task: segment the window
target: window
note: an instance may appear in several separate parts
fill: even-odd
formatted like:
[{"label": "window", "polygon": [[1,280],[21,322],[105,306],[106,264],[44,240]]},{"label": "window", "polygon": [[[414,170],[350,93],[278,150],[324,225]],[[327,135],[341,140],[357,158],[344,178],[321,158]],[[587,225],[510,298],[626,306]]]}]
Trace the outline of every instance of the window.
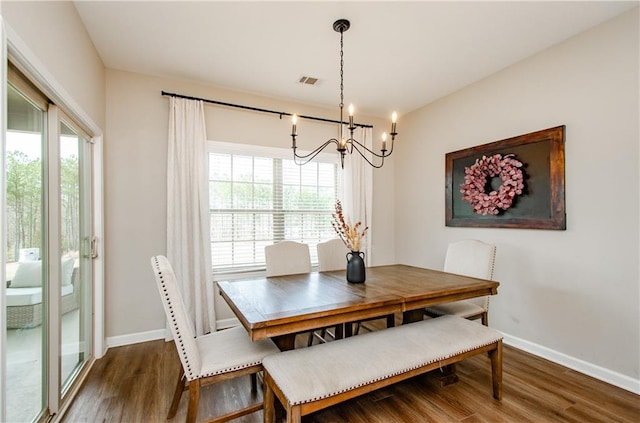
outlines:
[{"label": "window", "polygon": [[338,168],[335,155],[319,156],[313,161],[301,167],[294,163],[289,149],[279,149],[215,142],[209,142],[209,191],[211,218],[212,263],[214,272],[246,271],[263,269],[265,265],[264,247],[282,240],[290,240],[309,244],[312,263],[317,264],[316,243],[336,237],[331,221],[340,184]]}]

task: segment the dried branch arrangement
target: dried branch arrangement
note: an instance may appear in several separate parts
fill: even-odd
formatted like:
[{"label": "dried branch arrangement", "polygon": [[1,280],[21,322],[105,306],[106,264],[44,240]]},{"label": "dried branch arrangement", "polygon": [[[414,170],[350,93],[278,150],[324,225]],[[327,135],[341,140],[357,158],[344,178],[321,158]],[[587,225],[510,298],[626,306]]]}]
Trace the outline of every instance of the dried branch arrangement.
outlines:
[{"label": "dried branch arrangement", "polygon": [[341,202],[338,200],[335,207],[336,212],[333,215],[332,226],[343,242],[344,242],[348,249],[354,252],[360,251],[362,238],[366,235],[368,228],[367,226],[360,232],[360,228],[362,225],[360,221],[351,226],[346,222],[343,213]]}]

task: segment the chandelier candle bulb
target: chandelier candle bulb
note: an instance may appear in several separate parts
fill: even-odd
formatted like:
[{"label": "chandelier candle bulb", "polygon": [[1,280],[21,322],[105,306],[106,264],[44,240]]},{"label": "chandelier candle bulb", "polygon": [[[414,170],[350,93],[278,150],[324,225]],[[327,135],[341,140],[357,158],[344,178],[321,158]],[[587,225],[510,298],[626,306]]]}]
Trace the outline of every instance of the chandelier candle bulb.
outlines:
[{"label": "chandelier candle bulb", "polygon": [[382,147],[381,149],[383,152],[386,151],[386,141],[387,135],[384,131],[382,135]]},{"label": "chandelier candle bulb", "polygon": [[292,117],[292,135],[297,135],[297,116],[295,113]]},{"label": "chandelier candle bulb", "polygon": [[354,119],[353,117],[354,111],[354,107],[352,103],[349,107],[349,127],[350,129],[354,127],[353,123]]},{"label": "chandelier candle bulb", "polygon": [[397,113],[394,111],[392,115],[392,121],[391,134],[392,136],[396,134],[396,129]]}]

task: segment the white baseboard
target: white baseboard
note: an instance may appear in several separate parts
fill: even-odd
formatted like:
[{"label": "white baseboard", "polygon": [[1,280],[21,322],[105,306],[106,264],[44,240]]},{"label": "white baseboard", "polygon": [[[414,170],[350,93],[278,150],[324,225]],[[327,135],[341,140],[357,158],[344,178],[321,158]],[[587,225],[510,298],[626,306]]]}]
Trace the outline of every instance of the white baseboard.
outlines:
[{"label": "white baseboard", "polygon": [[[640,395],[640,380],[633,378],[579,359],[537,344],[532,342],[503,333],[504,339],[504,343],[532,354],[613,385],[634,393]],[[165,329],[159,329],[150,331],[107,338],[107,347],[114,347],[150,341],[165,338]],[[216,322],[218,329],[225,329],[236,326],[240,324],[237,318],[221,319]]]},{"label": "white baseboard", "polygon": [[151,341],[165,338],[165,329],[159,329],[150,331],[130,334],[118,336],[111,337],[107,337],[107,348],[127,345]]},{"label": "white baseboard", "polygon": [[224,319],[216,321],[216,326],[218,330],[225,329],[226,329],[240,325],[239,319],[235,318],[230,318],[228,319]]},{"label": "white baseboard", "polygon": [[640,380],[634,379],[630,377],[602,367],[565,354],[520,338],[503,333],[504,339],[504,343],[537,356],[548,360],[589,376],[634,393],[640,395]]},{"label": "white baseboard", "polygon": [[[151,341],[165,338],[165,329],[159,329],[150,331],[117,336],[107,338],[107,348],[127,345]],[[241,324],[237,318],[231,318],[229,319],[224,319],[216,321],[217,329],[227,329]]]}]

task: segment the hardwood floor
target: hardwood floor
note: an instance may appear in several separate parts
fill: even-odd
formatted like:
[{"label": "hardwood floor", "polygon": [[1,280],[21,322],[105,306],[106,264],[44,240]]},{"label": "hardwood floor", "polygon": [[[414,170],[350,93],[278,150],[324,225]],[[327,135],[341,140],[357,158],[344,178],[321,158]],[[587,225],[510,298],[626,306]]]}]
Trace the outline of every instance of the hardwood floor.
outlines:
[{"label": "hardwood floor", "polygon": [[[460,380],[457,384],[441,388],[435,374],[418,377],[355,399],[307,417],[303,422],[368,423],[433,422],[495,423],[504,422],[640,422],[640,396],[607,384],[511,347],[504,346],[503,375],[504,397],[500,403],[492,398],[489,361],[486,355],[476,356],[457,365]],[[81,390],[62,421],[67,422],[164,422],[180,365],[174,344],[161,341],[143,343],[110,349],[104,357],[96,362]],[[204,388],[200,402],[200,421],[245,405],[256,399],[251,397],[249,376]],[[184,422],[186,417],[187,397],[185,393],[173,422]],[[240,423],[262,423],[262,411],[233,421]],[[297,343],[304,344],[307,339],[300,339]],[[262,400],[260,391],[257,399]]]}]

